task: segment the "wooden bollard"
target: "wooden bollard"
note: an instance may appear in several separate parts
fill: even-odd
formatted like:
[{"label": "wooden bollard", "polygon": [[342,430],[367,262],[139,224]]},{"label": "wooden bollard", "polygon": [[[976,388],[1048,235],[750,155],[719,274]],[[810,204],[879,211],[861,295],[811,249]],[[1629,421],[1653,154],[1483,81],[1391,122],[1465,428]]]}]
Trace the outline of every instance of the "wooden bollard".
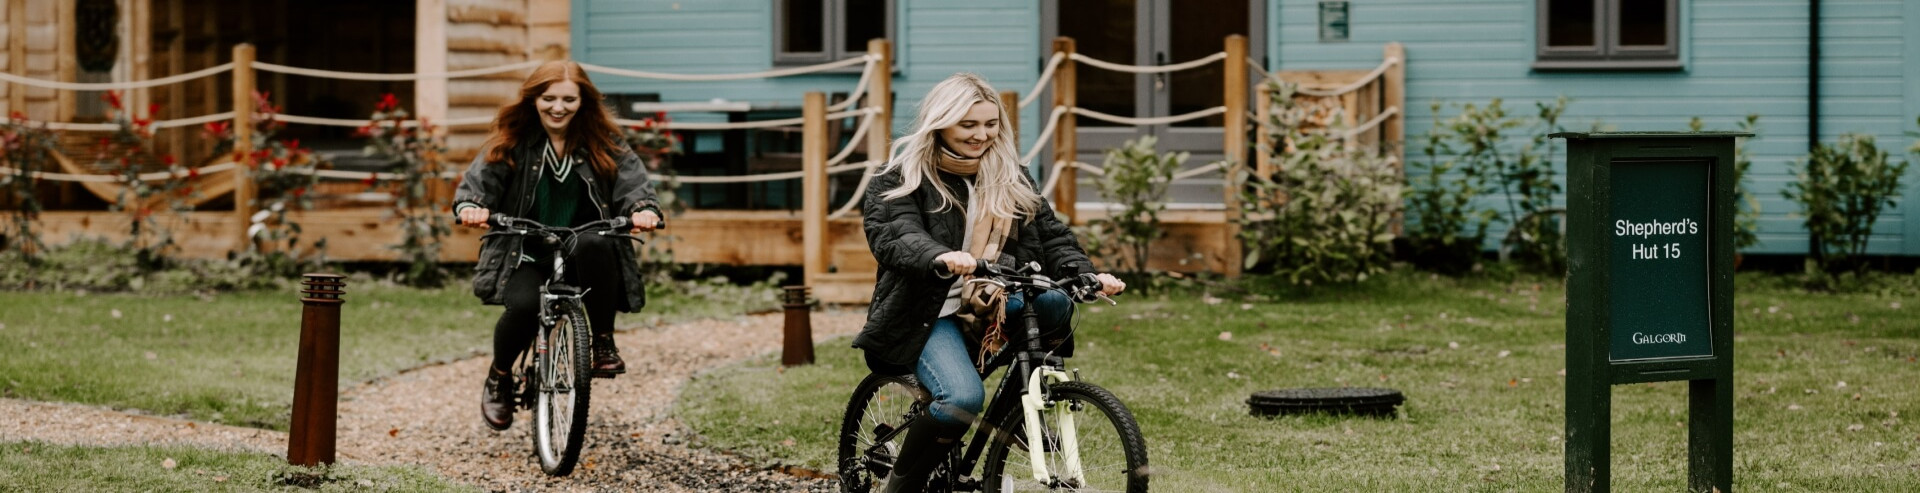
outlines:
[{"label": "wooden bollard", "polygon": [[289,464],[308,466],[334,463],[337,414],[338,370],[340,311],[345,284],[342,275],[310,273],[304,275],[303,286],[301,333],[287,455]]},{"label": "wooden bollard", "polygon": [[782,366],[795,366],[812,364],[815,360],[811,339],[812,334],[810,318],[812,304],[809,300],[809,286],[789,286],[784,288],[784,300],[785,318],[783,339]]}]

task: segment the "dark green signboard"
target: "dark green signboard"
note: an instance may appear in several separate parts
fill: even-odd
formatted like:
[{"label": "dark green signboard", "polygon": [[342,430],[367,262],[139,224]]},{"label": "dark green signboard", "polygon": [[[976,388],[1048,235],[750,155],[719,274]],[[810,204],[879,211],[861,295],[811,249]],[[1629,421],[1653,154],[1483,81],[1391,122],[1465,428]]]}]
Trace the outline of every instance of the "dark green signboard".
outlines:
[{"label": "dark green signboard", "polygon": [[1733,477],[1732,254],[1733,191],[1732,162],[1735,140],[1751,134],[1720,132],[1554,133],[1568,143],[1566,237],[1568,260],[1566,338],[1566,491],[1586,493],[1610,491],[1611,391],[1612,385],[1667,381],[1688,381],[1687,447],[1688,491],[1730,491]]},{"label": "dark green signboard", "polygon": [[1709,167],[1705,161],[1615,162],[1611,167],[1610,307],[1611,328],[1610,361],[1706,356],[1712,355],[1708,310],[1710,207]]}]

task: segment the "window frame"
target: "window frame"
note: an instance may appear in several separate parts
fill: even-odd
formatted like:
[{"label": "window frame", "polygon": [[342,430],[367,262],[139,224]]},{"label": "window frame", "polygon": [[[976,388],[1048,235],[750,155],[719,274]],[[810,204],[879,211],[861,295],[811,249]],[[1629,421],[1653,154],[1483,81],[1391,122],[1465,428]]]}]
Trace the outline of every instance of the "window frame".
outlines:
[{"label": "window frame", "polygon": [[[772,58],[774,66],[792,66],[817,64],[830,62],[866,54],[865,50],[851,51],[845,49],[847,35],[843,25],[846,14],[847,0],[822,0],[822,14],[823,50],[818,52],[793,52],[786,49],[787,7],[788,1],[782,0],[773,2],[772,33]],[[896,32],[896,16],[897,0],[884,0],[885,37],[893,40]]]},{"label": "window frame", "polygon": [[1666,43],[1658,46],[1624,46],[1620,44],[1621,0],[1590,0],[1594,10],[1594,44],[1574,47],[1548,45],[1551,20],[1550,5],[1553,0],[1535,0],[1536,44],[1535,60],[1532,67],[1536,70],[1678,70],[1684,68],[1680,57],[1679,0],[1664,0],[1666,12]]}]

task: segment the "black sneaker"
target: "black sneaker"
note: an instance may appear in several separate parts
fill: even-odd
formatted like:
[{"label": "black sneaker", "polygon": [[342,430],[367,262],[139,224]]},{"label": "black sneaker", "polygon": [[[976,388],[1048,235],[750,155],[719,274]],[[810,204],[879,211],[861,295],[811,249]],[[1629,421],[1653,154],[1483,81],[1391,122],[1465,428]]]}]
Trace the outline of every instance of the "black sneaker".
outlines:
[{"label": "black sneaker", "polygon": [[593,356],[592,372],[595,378],[612,378],[626,372],[626,367],[614,343],[613,337],[609,335],[595,336],[592,350]]},{"label": "black sneaker", "polygon": [[484,384],[482,402],[482,408],[483,420],[489,428],[498,431],[506,430],[511,426],[513,419],[513,381],[510,375],[495,374],[489,368],[489,374]]}]

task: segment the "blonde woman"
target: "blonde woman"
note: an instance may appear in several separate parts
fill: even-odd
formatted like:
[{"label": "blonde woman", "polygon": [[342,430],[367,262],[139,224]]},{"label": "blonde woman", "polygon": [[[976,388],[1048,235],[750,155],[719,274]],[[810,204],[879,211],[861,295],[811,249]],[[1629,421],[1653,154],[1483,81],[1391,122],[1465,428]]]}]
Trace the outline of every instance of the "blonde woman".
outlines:
[{"label": "blonde woman", "polygon": [[[1063,331],[1071,320],[1072,302],[1057,290],[1028,301],[1017,294],[998,306],[964,302],[964,277],[982,260],[1008,266],[1037,260],[1047,276],[1063,279],[1095,270],[1068,226],[1058,221],[1018,160],[1017,137],[1009,126],[996,91],[978,75],[960,73],[935,85],[921,102],[913,132],[894,143],[891,162],[878,171],[863,201],[864,225],[870,248],[880,266],[867,323],[852,345],[864,350],[869,367],[876,372],[915,375],[934,397],[928,418],[913,421],[883,491],[917,491],[925,487],[928,476],[981,410],[986,395],[976,367],[983,345],[990,350],[999,345],[985,327],[1032,301],[1045,333]],[[1109,274],[1098,274],[1104,294],[1118,294],[1126,285]],[[1071,341],[1062,341],[1059,351],[1070,356]]]}]

